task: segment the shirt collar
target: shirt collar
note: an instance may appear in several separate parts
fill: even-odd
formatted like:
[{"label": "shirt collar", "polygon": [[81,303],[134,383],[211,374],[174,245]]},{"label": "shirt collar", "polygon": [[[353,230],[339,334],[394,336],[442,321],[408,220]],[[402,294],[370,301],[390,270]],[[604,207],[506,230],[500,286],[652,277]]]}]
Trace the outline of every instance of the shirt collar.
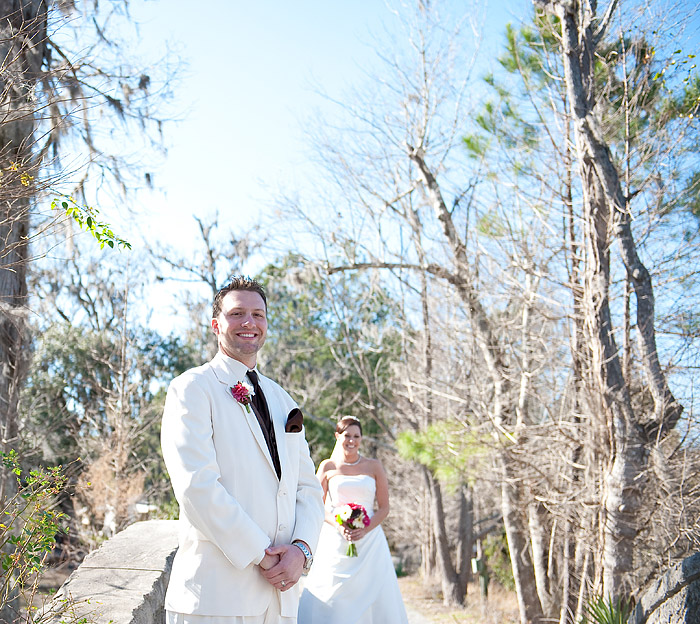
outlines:
[{"label": "shirt collar", "polygon": [[[220,372],[224,377],[224,381],[231,386],[238,382],[246,379],[246,374],[249,369],[245,364],[219,351],[213,359],[212,364],[216,370]],[[252,370],[257,370],[257,366]]]}]

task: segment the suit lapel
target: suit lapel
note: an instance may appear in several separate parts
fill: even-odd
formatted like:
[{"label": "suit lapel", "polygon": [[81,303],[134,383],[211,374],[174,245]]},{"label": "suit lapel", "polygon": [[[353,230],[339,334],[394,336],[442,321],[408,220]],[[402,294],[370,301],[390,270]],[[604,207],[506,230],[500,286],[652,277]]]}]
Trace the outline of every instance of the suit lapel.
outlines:
[{"label": "suit lapel", "polygon": [[268,446],[264,436],[258,419],[251,405],[250,413],[243,405],[238,404],[238,407],[242,412],[257,443],[269,464],[270,468],[274,471],[275,470]]},{"label": "suit lapel", "polygon": [[[222,391],[227,394],[228,400],[225,404],[228,411],[230,405],[231,416],[236,416],[239,412],[245,420],[251,432],[267,461],[271,470],[275,472],[274,465],[265,439],[256,415],[251,405],[249,411],[232,396],[231,389],[236,383],[245,379],[247,368],[243,365],[230,358],[225,358],[218,353],[211,362],[211,371],[221,385]],[[275,422],[275,433],[279,430]]]}]

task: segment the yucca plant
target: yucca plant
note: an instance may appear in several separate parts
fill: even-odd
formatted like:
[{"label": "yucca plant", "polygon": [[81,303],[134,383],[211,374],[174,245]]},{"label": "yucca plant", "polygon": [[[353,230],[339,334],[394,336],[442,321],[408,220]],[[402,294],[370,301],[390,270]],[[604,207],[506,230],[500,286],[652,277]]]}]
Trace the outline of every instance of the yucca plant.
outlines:
[{"label": "yucca plant", "polygon": [[587,603],[584,609],[584,615],[582,616],[580,624],[626,624],[631,612],[631,602],[627,600],[619,598],[614,602],[611,597],[596,596]]}]

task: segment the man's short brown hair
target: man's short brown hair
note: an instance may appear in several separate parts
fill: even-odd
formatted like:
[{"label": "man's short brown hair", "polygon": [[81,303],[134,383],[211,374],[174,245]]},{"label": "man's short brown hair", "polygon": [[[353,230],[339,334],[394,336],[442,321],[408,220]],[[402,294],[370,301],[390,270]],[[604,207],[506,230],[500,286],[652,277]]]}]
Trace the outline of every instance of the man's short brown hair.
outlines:
[{"label": "man's short brown hair", "polygon": [[229,292],[238,290],[245,291],[249,291],[257,293],[261,296],[265,305],[265,310],[267,310],[267,300],[265,291],[262,285],[254,279],[244,276],[238,275],[232,277],[230,282],[216,293],[213,304],[212,314],[212,318],[217,318],[222,308],[222,300]]}]

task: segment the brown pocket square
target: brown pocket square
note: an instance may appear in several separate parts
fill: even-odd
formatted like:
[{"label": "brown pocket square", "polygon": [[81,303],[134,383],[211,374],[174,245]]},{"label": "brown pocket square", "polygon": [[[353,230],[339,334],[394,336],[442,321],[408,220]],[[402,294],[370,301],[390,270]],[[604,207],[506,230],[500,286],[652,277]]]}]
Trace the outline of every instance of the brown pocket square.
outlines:
[{"label": "brown pocket square", "polygon": [[303,421],[303,414],[299,408],[295,408],[291,410],[288,416],[285,428],[285,432],[290,433],[297,433],[302,431]]}]

